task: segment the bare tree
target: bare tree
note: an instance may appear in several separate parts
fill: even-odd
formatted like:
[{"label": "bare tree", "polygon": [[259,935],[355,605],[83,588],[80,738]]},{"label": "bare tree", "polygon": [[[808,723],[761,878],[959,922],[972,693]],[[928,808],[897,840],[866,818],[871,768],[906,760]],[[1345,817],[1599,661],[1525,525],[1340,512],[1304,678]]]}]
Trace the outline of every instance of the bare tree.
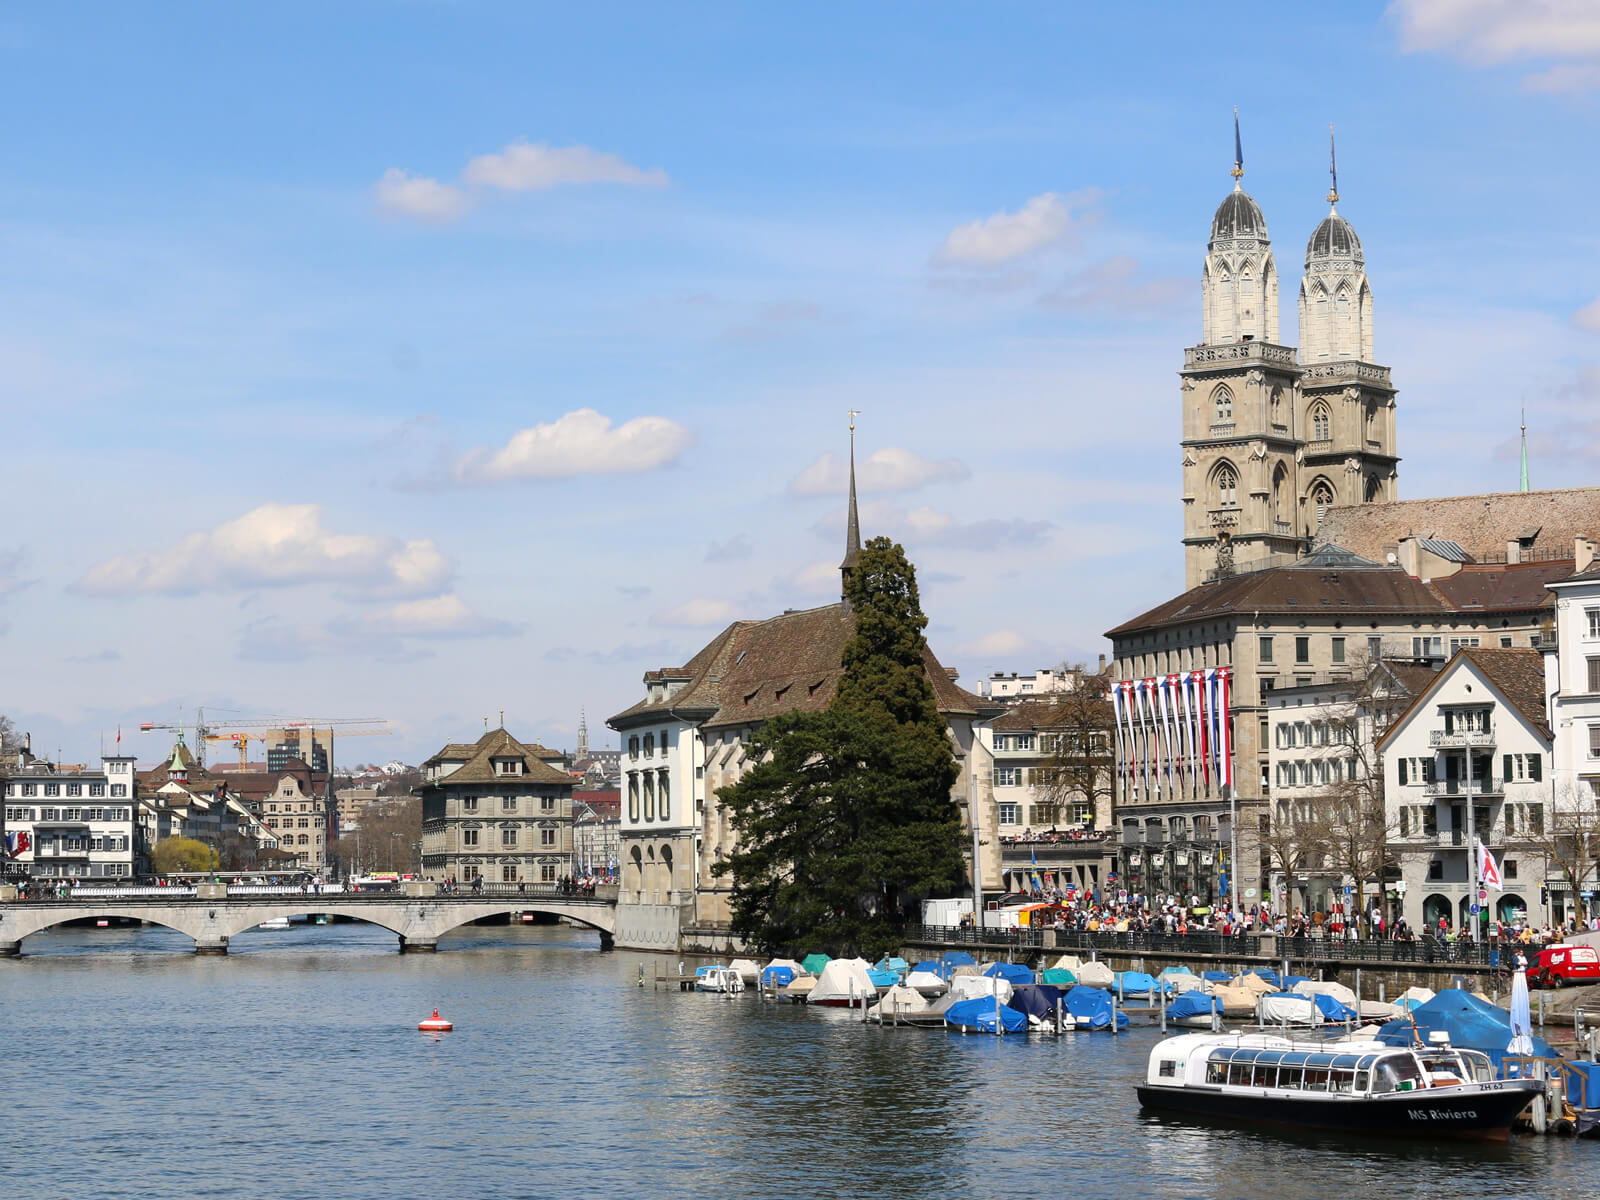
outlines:
[{"label": "bare tree", "polygon": [[1287,886],[1292,888],[1294,877],[1315,869],[1327,870],[1329,854],[1325,842],[1327,831],[1319,813],[1314,815],[1312,803],[1306,801],[1294,802],[1280,799],[1273,814],[1261,818],[1258,836],[1259,847],[1267,863],[1268,874],[1275,872],[1283,875]]},{"label": "bare tree", "polygon": [[1072,691],[1051,696],[1048,701],[1033,701],[1039,708],[1034,723],[1040,734],[1040,749],[1047,755],[1034,781],[1035,804],[1043,810],[1040,815],[1053,825],[1064,814],[1085,806],[1098,827],[1101,813],[1108,813],[1113,790],[1113,713],[1106,678],[1078,666],[1061,669],[1078,673],[1077,685]]},{"label": "bare tree", "polygon": [[1593,791],[1586,784],[1563,781],[1553,792],[1550,811],[1545,811],[1542,806],[1529,806],[1519,828],[1507,831],[1506,844],[1544,859],[1546,878],[1559,878],[1565,882],[1576,906],[1576,914],[1580,922],[1588,919],[1592,907],[1582,899],[1586,883],[1600,867],[1600,806]]}]

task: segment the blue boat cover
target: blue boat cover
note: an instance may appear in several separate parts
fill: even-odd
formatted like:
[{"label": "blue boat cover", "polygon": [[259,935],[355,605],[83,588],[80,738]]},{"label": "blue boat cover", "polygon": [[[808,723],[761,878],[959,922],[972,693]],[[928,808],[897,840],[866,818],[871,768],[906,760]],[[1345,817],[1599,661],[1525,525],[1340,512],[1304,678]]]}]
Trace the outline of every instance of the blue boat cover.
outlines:
[{"label": "blue boat cover", "polygon": [[769,966],[762,971],[762,982],[766,985],[772,987],[779,987],[786,986],[793,981],[796,972],[789,966]]},{"label": "blue boat cover", "polygon": [[1165,968],[1160,972],[1160,977],[1164,978],[1170,976],[1182,975],[1185,976],[1192,976],[1193,972],[1186,966],[1182,965],[1173,965]]},{"label": "blue boat cover", "polygon": [[[1378,1033],[1377,1040],[1395,1046],[1415,1045],[1417,1033],[1425,1045],[1430,1033],[1440,1030],[1448,1031],[1452,1046],[1482,1051],[1487,1054],[1498,1070],[1502,1068],[1502,1061],[1511,1037],[1509,1012],[1460,989],[1443,989],[1430,1000],[1416,1007],[1407,1015],[1388,1022]],[[1535,1055],[1560,1057],[1557,1051],[1541,1038],[1532,1037]]]},{"label": "blue boat cover", "polygon": [[901,978],[900,974],[895,971],[874,967],[868,969],[867,974],[874,987],[886,988],[891,987],[900,982]]},{"label": "blue boat cover", "polygon": [[1566,1098],[1574,1107],[1591,1112],[1600,1108],[1600,1063],[1576,1061],[1569,1064],[1571,1070],[1568,1075]]},{"label": "blue boat cover", "polygon": [[1212,970],[1203,972],[1203,979],[1207,981],[1216,982],[1227,982],[1233,978],[1228,972]]},{"label": "blue boat cover", "polygon": [[1181,994],[1167,1006],[1167,1016],[1174,1019],[1200,1017],[1222,1012],[1223,1008],[1220,998],[1201,992],[1196,989]]},{"label": "blue boat cover", "polygon": [[969,953],[961,951],[949,951],[942,956],[941,960],[945,965],[950,967],[966,965],[976,965],[976,961]]},{"label": "blue boat cover", "polygon": [[1302,982],[1311,982],[1310,977],[1306,977],[1293,975],[1284,975],[1282,978],[1282,991],[1293,991],[1296,986]]},{"label": "blue boat cover", "polygon": [[944,977],[944,964],[938,961],[925,960],[917,963],[911,968],[911,972],[926,972]]},{"label": "blue boat cover", "polygon": [[1022,984],[1032,984],[1034,980],[1034,973],[1029,967],[1007,962],[997,962],[990,965],[984,972],[985,976],[1003,979],[1014,986]]},{"label": "blue boat cover", "polygon": [[[980,997],[955,1003],[944,1012],[944,1019],[950,1025],[991,1033],[995,1032],[997,1009],[994,997]],[[1015,1009],[1002,1005],[997,1010],[1004,1032],[1023,1032],[1027,1027],[1028,1022],[1025,1014]]]},{"label": "blue boat cover", "polygon": [[1118,974],[1115,987],[1123,997],[1152,997],[1157,995],[1164,989],[1164,985],[1158,983],[1155,978],[1144,972],[1127,971]]},{"label": "blue boat cover", "polygon": [[908,963],[904,958],[897,956],[886,956],[874,964],[875,968],[895,972],[902,975],[908,970]]},{"label": "blue boat cover", "polygon": [[[1079,1026],[1094,1029],[1109,1029],[1113,1011],[1113,998],[1110,992],[1103,989],[1080,985],[1069,989],[1065,997],[1065,1006]],[[1129,1019],[1126,1013],[1116,1010],[1117,1029],[1128,1027]]]},{"label": "blue boat cover", "polygon": [[1014,1008],[1026,1015],[1042,1018],[1054,1013],[1057,1001],[1062,997],[1062,990],[1056,986],[1027,984],[1017,987],[1008,1003],[1010,1007]]}]

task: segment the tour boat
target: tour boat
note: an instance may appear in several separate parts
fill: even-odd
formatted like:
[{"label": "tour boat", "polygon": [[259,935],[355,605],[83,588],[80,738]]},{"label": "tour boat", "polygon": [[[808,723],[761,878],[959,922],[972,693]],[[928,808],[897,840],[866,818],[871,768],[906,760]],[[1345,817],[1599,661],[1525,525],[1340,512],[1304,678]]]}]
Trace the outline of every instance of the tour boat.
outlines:
[{"label": "tour boat", "polygon": [[291,928],[291,922],[287,916],[278,916],[267,920],[260,923],[257,928],[265,930],[285,930]]},{"label": "tour boat", "polygon": [[1537,1080],[1495,1080],[1488,1055],[1440,1042],[1423,1048],[1396,1047],[1377,1042],[1308,1042],[1261,1034],[1185,1034],[1163,1040],[1151,1051],[1146,1082],[1136,1090],[1141,1104],[1148,1109],[1369,1133],[1385,1133],[1424,1138],[1457,1137],[1501,1140],[1542,1086]]}]

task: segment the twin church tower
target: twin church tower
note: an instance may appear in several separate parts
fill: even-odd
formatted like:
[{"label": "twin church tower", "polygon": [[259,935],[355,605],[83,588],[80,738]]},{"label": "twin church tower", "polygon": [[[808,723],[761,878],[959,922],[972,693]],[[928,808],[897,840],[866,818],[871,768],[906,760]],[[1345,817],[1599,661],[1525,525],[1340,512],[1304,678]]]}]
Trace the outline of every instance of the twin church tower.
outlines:
[{"label": "twin church tower", "polygon": [[1202,276],[1202,342],[1186,350],[1182,372],[1184,537],[1187,588],[1236,569],[1289,562],[1310,550],[1323,514],[1330,506],[1382,502],[1397,498],[1395,395],[1388,368],[1374,364],[1372,299],[1360,240],[1338,210],[1337,175],[1330,148],[1330,210],[1309,239],[1299,294],[1299,350],[1280,344],[1278,275],[1266,224],[1260,206],[1242,189],[1243,161],[1236,118],[1235,186],[1214,215]]}]

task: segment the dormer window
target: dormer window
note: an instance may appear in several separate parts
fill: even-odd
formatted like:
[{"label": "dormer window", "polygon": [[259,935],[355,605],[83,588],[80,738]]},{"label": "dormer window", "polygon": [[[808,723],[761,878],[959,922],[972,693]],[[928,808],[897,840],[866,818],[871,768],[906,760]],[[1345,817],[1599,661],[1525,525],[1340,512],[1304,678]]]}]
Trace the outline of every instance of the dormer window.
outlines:
[{"label": "dormer window", "polygon": [[523,763],[520,759],[500,759],[495,761],[497,774],[504,776],[521,776]]}]

